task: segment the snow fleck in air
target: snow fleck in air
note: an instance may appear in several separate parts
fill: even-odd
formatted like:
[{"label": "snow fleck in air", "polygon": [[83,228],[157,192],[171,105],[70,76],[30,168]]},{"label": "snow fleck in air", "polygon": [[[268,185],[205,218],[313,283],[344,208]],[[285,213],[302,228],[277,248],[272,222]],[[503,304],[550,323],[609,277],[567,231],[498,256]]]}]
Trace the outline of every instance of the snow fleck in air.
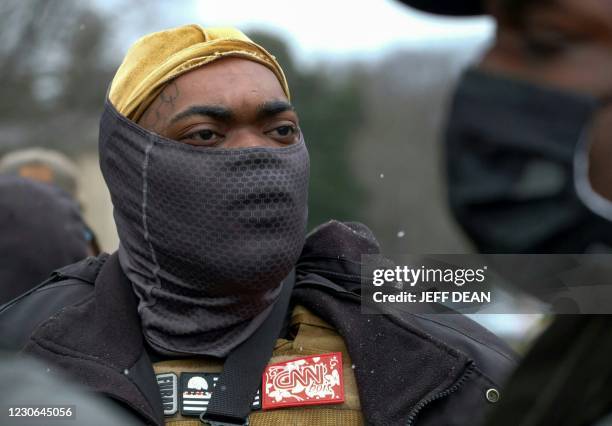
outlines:
[{"label": "snow fleck in air", "polygon": [[129,375],[129,370],[128,369],[124,369],[123,374],[125,375]]},{"label": "snow fleck in air", "polygon": [[403,238],[405,236],[405,232],[402,230],[401,230],[397,233],[397,237],[399,238]]},{"label": "snow fleck in air", "polygon": [[352,368],[354,371],[355,367],[355,364],[352,364],[351,366],[351,370]]},{"label": "snow fleck in air", "polygon": [[382,172],[380,175],[381,180],[382,179],[384,178],[384,174]]}]

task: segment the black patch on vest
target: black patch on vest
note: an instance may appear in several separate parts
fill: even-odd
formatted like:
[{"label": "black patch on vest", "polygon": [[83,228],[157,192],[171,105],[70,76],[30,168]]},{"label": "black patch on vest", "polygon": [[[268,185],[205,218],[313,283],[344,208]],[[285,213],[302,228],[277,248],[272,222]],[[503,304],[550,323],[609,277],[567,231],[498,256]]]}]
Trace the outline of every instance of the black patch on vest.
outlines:
[{"label": "black patch on vest", "polygon": [[[212,392],[220,376],[220,373],[212,373],[198,372],[196,373],[182,373],[180,379],[180,411],[183,416],[191,416],[198,417],[201,413],[205,412],[210,402],[212,396]],[[257,390],[252,406],[252,410],[261,410],[261,402],[260,389]]]}]

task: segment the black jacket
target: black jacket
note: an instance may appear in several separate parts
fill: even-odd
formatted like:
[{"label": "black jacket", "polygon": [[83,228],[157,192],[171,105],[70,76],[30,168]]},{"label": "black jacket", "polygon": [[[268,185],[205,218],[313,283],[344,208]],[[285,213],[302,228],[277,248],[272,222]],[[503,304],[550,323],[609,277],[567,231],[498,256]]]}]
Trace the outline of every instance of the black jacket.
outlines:
[{"label": "black jacket", "polygon": [[[291,303],[301,304],[335,327],[344,338],[353,362],[363,413],[368,424],[385,425],[477,425],[490,404],[485,393],[492,388],[499,389],[515,364],[512,352],[497,337],[464,316],[451,314],[390,316],[361,314],[359,293],[361,253],[378,253],[378,246],[368,229],[358,224],[344,224],[332,221],[310,235],[296,268],[297,280]],[[88,259],[55,272],[54,277],[31,292],[0,309],[0,345],[36,356],[96,391],[104,393],[127,406],[149,424],[163,425],[162,405],[150,359],[144,347],[137,308],[137,300],[115,254]]]},{"label": "black jacket", "polygon": [[495,426],[507,426],[530,425],[536,426],[557,425],[561,426],[610,425],[612,413],[612,334],[612,315],[558,315],[553,322],[534,343],[508,382],[504,398],[488,420],[486,425]]}]

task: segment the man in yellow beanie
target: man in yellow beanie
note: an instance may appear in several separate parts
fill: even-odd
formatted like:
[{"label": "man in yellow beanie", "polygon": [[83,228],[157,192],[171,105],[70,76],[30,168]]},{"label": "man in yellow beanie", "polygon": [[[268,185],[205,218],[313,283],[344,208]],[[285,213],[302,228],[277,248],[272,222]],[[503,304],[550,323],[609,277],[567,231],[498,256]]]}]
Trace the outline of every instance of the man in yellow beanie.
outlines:
[{"label": "man in yellow beanie", "polygon": [[22,349],[91,389],[113,398],[148,425],[249,425],[473,424],[453,421],[459,411],[474,419],[490,404],[485,396],[499,386],[514,363],[511,352],[497,338],[461,315],[433,320],[411,315],[362,315],[360,307],[361,255],[380,253],[379,245],[369,229],[360,223],[331,221],[306,234],[309,158],[282,69],[274,57],[235,28],[207,29],[191,25],[149,35],[134,43],[112,81],[100,126],[100,165],[113,200],[114,214],[121,243],[118,251],[61,269],[33,292],[0,309],[0,342],[9,349]]}]

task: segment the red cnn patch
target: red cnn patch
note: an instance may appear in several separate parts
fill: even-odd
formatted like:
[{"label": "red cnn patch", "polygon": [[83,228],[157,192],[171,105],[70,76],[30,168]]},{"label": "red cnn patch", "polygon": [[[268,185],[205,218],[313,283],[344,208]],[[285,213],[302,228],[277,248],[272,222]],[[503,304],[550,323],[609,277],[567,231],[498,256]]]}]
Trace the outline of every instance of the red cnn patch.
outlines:
[{"label": "red cnn patch", "polygon": [[264,410],[277,408],[310,405],[335,404],[344,402],[344,390],[342,360],[342,356],[340,352],[304,357],[280,363],[268,365],[263,374],[262,385],[263,394],[262,405]]}]

